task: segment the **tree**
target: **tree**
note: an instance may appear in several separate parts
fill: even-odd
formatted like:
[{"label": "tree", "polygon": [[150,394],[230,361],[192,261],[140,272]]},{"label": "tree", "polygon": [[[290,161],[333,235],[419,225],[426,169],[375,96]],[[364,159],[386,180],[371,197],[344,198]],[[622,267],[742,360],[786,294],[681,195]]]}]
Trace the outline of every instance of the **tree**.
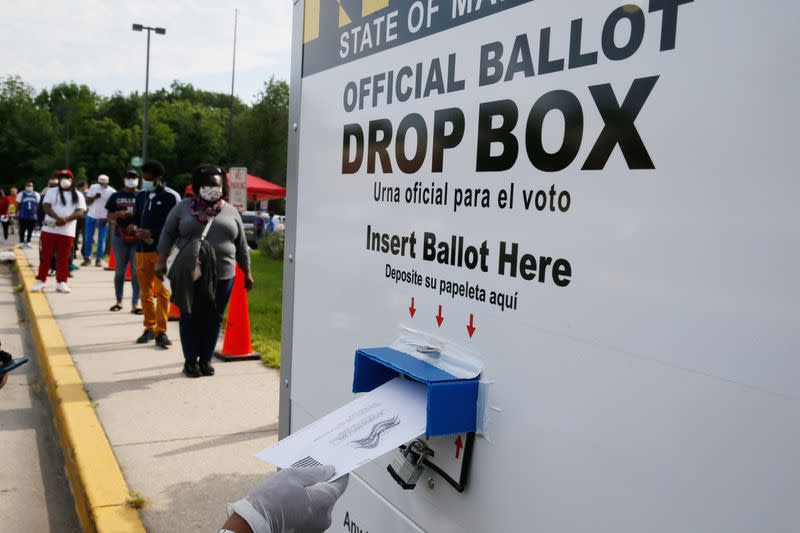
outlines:
[{"label": "tree", "polygon": [[287,138],[289,99],[289,88],[286,82],[272,77],[264,86],[250,112],[237,115],[234,120],[234,161],[244,163],[252,173],[284,186],[286,179]]},{"label": "tree", "polygon": [[[21,185],[24,180],[32,178],[41,186],[54,169],[68,166],[93,180],[100,173],[108,174],[116,184],[134,155],[141,155],[142,96],[135,92],[128,95],[117,93],[109,97],[100,96],[87,86],[73,82],[61,83],[37,93],[17,76],[0,79],[0,162],[4,171],[0,176],[0,186]],[[208,162],[222,164],[227,159],[227,131],[230,95],[205,91],[175,80],[169,88],[156,91],[151,95],[150,119],[148,140],[150,156],[163,162],[174,187],[181,187],[195,165]],[[285,183],[289,89],[287,83],[273,78],[266,82],[255,103],[250,106],[234,98],[233,157],[236,164],[248,167],[252,173],[281,184]]]},{"label": "tree", "polygon": [[4,186],[19,185],[26,180],[34,179],[40,186],[44,178],[42,174],[49,173],[53,162],[53,148],[55,137],[55,128],[49,111],[36,105],[34,98],[34,89],[17,77],[6,77],[0,81],[0,148],[0,166],[3,170],[1,182]]},{"label": "tree", "polygon": [[162,102],[152,107],[151,118],[153,126],[167,127],[174,133],[175,142],[170,154],[151,150],[152,157],[161,160],[171,174],[188,172],[198,164],[209,162],[214,163],[225,157],[226,147],[225,118],[227,113],[223,110],[207,107],[200,104],[194,104],[187,100],[175,100]]}]

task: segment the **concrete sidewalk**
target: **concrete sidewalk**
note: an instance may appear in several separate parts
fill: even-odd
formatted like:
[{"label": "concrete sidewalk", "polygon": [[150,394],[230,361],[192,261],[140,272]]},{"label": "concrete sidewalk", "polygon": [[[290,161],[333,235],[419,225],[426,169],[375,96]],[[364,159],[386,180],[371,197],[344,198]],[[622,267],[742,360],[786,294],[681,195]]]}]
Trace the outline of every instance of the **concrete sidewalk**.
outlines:
[{"label": "concrete sidewalk", "polygon": [[[141,513],[144,526],[151,532],[216,531],[225,520],[225,503],[240,498],[271,469],[253,458],[253,454],[276,441],[277,430],[279,372],[265,368],[259,361],[215,363],[216,376],[188,379],[181,374],[183,362],[177,324],[171,322],[169,334],[174,346],[167,350],[158,349],[153,343],[138,346],[134,341],[143,331],[141,316],[129,314],[131,284],[126,283],[125,310],[109,313],[108,308],[114,303],[113,272],[92,266],[79,269],[70,281],[73,292],[68,294],[55,293],[55,279],[49,279],[45,291],[51,307],[100,420],[130,488],[140,493],[148,501]],[[33,268],[39,264],[36,248],[26,251]]]}]

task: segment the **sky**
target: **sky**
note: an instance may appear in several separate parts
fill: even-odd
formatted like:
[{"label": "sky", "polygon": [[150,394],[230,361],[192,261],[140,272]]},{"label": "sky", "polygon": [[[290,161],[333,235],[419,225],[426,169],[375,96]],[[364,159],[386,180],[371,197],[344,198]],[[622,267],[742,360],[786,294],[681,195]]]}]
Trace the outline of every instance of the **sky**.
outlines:
[{"label": "sky", "polygon": [[0,76],[16,75],[39,90],[67,80],[86,85],[106,97],[116,92],[145,91],[146,33],[130,30],[133,23],[167,28],[166,36],[151,34],[150,69],[150,91],[168,86],[175,80],[193,84],[196,88],[226,93],[230,92],[235,7],[239,9],[235,94],[250,103],[271,75],[288,81],[290,64],[292,0],[60,0],[1,0],[0,5]]}]

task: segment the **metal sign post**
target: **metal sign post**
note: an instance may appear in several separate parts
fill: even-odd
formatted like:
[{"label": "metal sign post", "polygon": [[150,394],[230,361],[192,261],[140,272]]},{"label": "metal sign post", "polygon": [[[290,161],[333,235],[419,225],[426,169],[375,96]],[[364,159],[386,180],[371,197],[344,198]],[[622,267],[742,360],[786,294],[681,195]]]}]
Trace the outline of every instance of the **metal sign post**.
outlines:
[{"label": "metal sign post", "polygon": [[708,0],[610,1],[298,0],[295,7],[290,119],[280,435],[297,431],[352,399],[355,349],[391,345],[403,325],[463,347],[481,361],[478,431],[425,441],[431,452],[413,490],[403,490],[387,471],[390,458],[358,468],[334,511],[332,531],[407,532],[726,531],[794,532],[799,521],[795,473],[800,472],[800,282],[797,277],[800,182],[796,177],[798,48],[795,37],[800,5],[784,0],[770,4]]}]

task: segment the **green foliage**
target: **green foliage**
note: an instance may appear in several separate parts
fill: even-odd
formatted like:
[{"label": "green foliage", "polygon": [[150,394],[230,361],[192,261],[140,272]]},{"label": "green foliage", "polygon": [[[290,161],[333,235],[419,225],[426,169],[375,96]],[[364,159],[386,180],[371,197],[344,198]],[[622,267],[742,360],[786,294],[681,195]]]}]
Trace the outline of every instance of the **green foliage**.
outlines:
[{"label": "green foliage", "polygon": [[283,261],[266,258],[259,249],[251,254],[251,267],[255,284],[248,296],[249,311],[251,324],[251,333],[254,349],[261,352],[264,364],[269,367],[277,369],[280,365],[281,325],[282,313]]},{"label": "green foliage", "polygon": [[[19,77],[0,77],[0,148],[0,187],[19,186],[30,178],[40,189],[54,169],[68,167],[93,181],[99,173],[110,175],[113,185],[120,186],[123,173],[130,165],[130,160],[141,153],[143,97],[139,92],[128,95],[117,93],[109,97],[100,96],[87,86],[74,83],[62,83],[37,93]],[[177,81],[168,88],[150,94],[148,148],[149,156],[164,163],[170,185],[177,190],[183,190],[193,167],[201,163],[225,164],[227,159],[227,124],[231,102],[230,95],[205,91]],[[256,102],[250,106],[234,98],[233,159],[237,165],[247,166],[251,173],[280,184],[285,184],[289,90],[286,82],[272,79],[266,83]]]},{"label": "green foliage", "polygon": [[276,260],[283,260],[284,252],[284,231],[274,231],[269,233],[268,233],[258,241],[258,249],[265,257]]},{"label": "green foliage", "polygon": [[234,140],[233,161],[238,164],[245,163],[251,173],[278,184],[286,185],[286,168],[289,94],[289,85],[284,81],[271,78],[264,86],[250,113],[235,114],[233,132]]},{"label": "green foliage", "polygon": [[142,509],[147,503],[146,499],[141,496],[138,492],[133,490],[129,490],[128,498],[126,500],[125,504],[128,508],[135,509]]},{"label": "green foliage", "polygon": [[[8,77],[0,81],[0,146],[0,166],[3,170],[2,185],[11,185],[34,177],[45,169],[50,168],[57,131],[53,118],[48,110],[36,105],[33,88],[23,82],[17,77]],[[9,180],[10,177],[18,178],[13,181]]]}]

